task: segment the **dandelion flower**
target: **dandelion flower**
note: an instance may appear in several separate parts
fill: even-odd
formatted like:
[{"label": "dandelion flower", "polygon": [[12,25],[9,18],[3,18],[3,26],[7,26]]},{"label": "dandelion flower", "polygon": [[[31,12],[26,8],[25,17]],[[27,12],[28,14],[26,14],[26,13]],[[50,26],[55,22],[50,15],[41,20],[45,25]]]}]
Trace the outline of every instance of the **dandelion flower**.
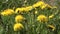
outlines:
[{"label": "dandelion flower", "polygon": [[23,28],[25,27],[20,23],[16,23],[15,25],[14,23],[13,29],[14,27],[14,31],[18,31],[22,29]]},{"label": "dandelion flower", "polygon": [[28,6],[28,7],[17,8],[15,11],[15,13],[17,13],[20,12],[18,13],[27,12],[33,9],[32,6]]},{"label": "dandelion flower", "polygon": [[1,11],[1,15],[6,16],[14,14],[14,10],[10,9],[8,9],[4,10],[2,13]]},{"label": "dandelion flower", "polygon": [[52,29],[53,32],[55,29],[56,28],[52,25],[48,25],[48,27]]},{"label": "dandelion flower", "polygon": [[34,7],[32,8],[40,7],[42,9],[49,8],[53,8],[51,6],[47,4],[42,1],[40,1],[32,5]]},{"label": "dandelion flower", "polygon": [[34,4],[33,5],[34,8],[41,6],[42,4],[46,4],[42,1],[40,1]]},{"label": "dandelion flower", "polygon": [[29,7],[25,7],[24,11],[29,11],[33,9],[33,7],[31,6],[27,6]]},{"label": "dandelion flower", "polygon": [[46,16],[44,15],[39,15],[37,18],[38,21],[43,22],[47,22],[48,20]]},{"label": "dandelion flower", "polygon": [[21,7],[23,8],[16,8],[15,13],[22,13],[23,12],[25,8]]},{"label": "dandelion flower", "polygon": [[20,22],[24,20],[25,18],[21,15],[17,15],[15,18],[16,23],[17,22]]},{"label": "dandelion flower", "polygon": [[42,9],[43,9],[47,7],[47,4],[45,4],[39,7]]},{"label": "dandelion flower", "polygon": [[47,4],[44,4],[40,6],[41,9],[50,8],[51,8],[53,7]]}]

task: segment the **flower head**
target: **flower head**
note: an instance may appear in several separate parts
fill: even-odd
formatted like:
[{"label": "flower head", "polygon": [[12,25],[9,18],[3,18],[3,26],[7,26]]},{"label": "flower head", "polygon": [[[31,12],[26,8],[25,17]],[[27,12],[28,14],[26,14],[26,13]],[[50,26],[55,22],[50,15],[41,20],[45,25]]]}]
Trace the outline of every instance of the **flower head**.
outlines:
[{"label": "flower head", "polygon": [[52,25],[48,25],[48,27],[52,29],[53,32],[55,29],[56,28]]},{"label": "flower head", "polygon": [[25,18],[21,15],[17,15],[15,18],[16,23],[17,22],[20,22],[24,20]]},{"label": "flower head", "polygon": [[15,11],[15,13],[18,13],[19,10],[19,13],[26,12],[28,12],[33,9],[32,6],[26,6],[28,7],[17,8]]},{"label": "flower head", "polygon": [[14,14],[14,10],[10,9],[8,9],[4,10],[2,13],[1,11],[1,15],[6,16],[13,14]]},{"label": "flower head", "polygon": [[25,11],[29,11],[33,9],[33,7],[31,6],[27,6],[29,7],[25,7],[24,11],[27,12]]},{"label": "flower head", "polygon": [[46,3],[42,2],[44,1],[40,1],[34,4],[33,5],[34,8],[38,7]]},{"label": "flower head", "polygon": [[43,4],[39,7],[42,9],[48,8],[51,9],[53,7],[48,4]]},{"label": "flower head", "polygon": [[24,28],[22,24],[20,23],[16,23],[16,25],[15,23],[13,27],[14,31],[18,31],[22,29],[23,28]]},{"label": "flower head", "polygon": [[44,4],[40,6],[41,9],[45,9],[47,6],[47,4]]},{"label": "flower head", "polygon": [[22,13],[23,12],[25,8],[21,7],[23,8],[16,8],[15,13]]},{"label": "flower head", "polygon": [[32,5],[34,7],[32,8],[40,7],[42,9],[49,8],[53,8],[51,6],[42,1],[40,1]]},{"label": "flower head", "polygon": [[48,20],[46,16],[44,15],[39,15],[37,18],[38,21],[43,22],[47,22]]}]

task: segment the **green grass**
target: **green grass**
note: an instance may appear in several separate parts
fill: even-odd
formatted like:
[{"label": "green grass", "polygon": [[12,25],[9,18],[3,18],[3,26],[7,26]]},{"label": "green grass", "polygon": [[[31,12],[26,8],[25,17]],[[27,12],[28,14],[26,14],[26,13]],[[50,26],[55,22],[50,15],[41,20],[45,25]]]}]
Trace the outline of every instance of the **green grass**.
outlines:
[{"label": "green grass", "polygon": [[[14,14],[9,16],[1,16],[1,21],[0,21],[1,25],[0,25],[0,34],[60,34],[60,10],[59,10],[60,9],[60,5],[59,5],[60,3],[59,0],[54,0],[54,3],[52,2],[52,4],[51,5],[53,6],[52,4],[56,5],[58,8],[57,9],[50,9],[50,10],[47,9],[47,10],[45,9],[45,10],[41,10],[39,7],[37,7],[38,14],[34,14],[35,9],[32,9],[31,12],[22,14],[26,18],[26,21],[21,22],[24,25],[24,29],[22,29],[21,31],[18,31],[16,32],[13,30],[13,25],[15,24],[15,16],[19,14]],[[27,2],[26,3],[24,3],[24,0],[8,0],[7,2],[6,0],[0,0],[0,11],[4,10],[4,9],[10,8],[13,9],[13,7],[15,7],[14,10],[19,7],[28,6],[35,4],[38,1],[40,0],[27,0]],[[41,23],[36,20],[36,19],[38,15],[43,14],[46,15],[48,17],[49,15],[51,15],[51,14],[55,14],[54,18],[51,19],[50,18],[46,25],[46,23]],[[51,29],[47,28],[47,25],[50,24],[54,25],[57,28],[53,31]],[[50,1],[48,0],[48,1],[47,0],[45,1],[46,3],[50,4],[48,1]],[[57,12],[57,14],[55,14]],[[55,3],[55,4],[54,3]]]}]

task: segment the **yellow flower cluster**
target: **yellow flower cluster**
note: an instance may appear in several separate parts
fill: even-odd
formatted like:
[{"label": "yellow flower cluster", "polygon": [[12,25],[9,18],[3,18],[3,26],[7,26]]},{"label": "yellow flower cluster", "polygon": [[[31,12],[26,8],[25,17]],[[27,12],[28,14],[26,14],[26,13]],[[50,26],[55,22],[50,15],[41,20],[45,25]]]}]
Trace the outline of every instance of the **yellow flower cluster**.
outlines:
[{"label": "yellow flower cluster", "polygon": [[19,13],[26,12],[28,12],[34,8],[32,6],[28,6],[28,7],[17,8],[15,11],[15,13],[18,13],[19,10]]},{"label": "yellow flower cluster", "polygon": [[21,21],[25,19],[22,15],[17,15],[15,18],[15,19],[16,24],[14,24],[13,28],[14,26],[14,31],[18,31],[22,29],[23,28],[24,28],[22,24],[19,22],[23,22]]},{"label": "yellow flower cluster", "polygon": [[[42,1],[40,1],[36,3],[31,6],[24,7],[18,8],[16,8],[15,13],[13,9],[7,9],[2,12],[1,11],[1,15],[5,16],[12,15],[12,14],[17,13],[28,12],[33,9],[37,7],[40,7],[42,9],[48,8],[52,8],[51,6],[47,4]],[[16,25],[15,23],[13,27],[14,31],[22,30],[21,29],[25,27],[19,22],[21,22],[26,19],[21,15],[17,15],[15,18]],[[47,22],[48,20],[48,18],[53,18],[55,16],[53,15],[49,15],[51,16],[47,17],[44,15],[40,15],[37,17],[37,21],[42,22]],[[56,30],[55,29],[55,27],[51,25],[47,25],[52,28],[52,31]],[[35,13],[36,14],[39,12],[36,10]],[[52,7],[54,8],[56,8],[56,7]]]},{"label": "yellow flower cluster", "polygon": [[52,8],[51,6],[47,4],[42,1],[40,1],[34,4],[33,5],[34,8],[39,7],[42,9],[47,8],[45,7]]},{"label": "yellow flower cluster", "polygon": [[52,8],[53,7],[47,4],[42,1],[40,1],[36,3],[31,6],[24,7],[18,8],[16,8],[15,13],[19,13],[17,12],[21,13],[24,12],[28,12],[34,8],[39,7],[42,9],[48,8]]},{"label": "yellow flower cluster", "polygon": [[56,28],[52,25],[48,25],[48,27],[52,29],[53,32],[55,29]]},{"label": "yellow flower cluster", "polygon": [[25,27],[20,23],[16,23],[15,25],[14,23],[13,29],[14,27],[14,31],[18,31],[22,29],[23,28]]},{"label": "yellow flower cluster", "polygon": [[48,20],[46,16],[44,15],[39,15],[37,18],[38,21],[43,22],[47,22]]},{"label": "yellow flower cluster", "polygon": [[[53,7],[49,5],[42,1],[38,1],[38,2],[34,4],[31,6],[24,7],[18,8],[16,8],[15,12],[13,12],[15,11],[11,9],[7,9],[2,12],[1,11],[1,15],[12,15],[10,14],[17,13],[28,12],[33,9],[37,7],[41,7],[39,8],[44,9],[48,7],[49,8],[56,8],[58,7],[54,6]],[[36,13],[37,13],[37,12],[36,11]]]},{"label": "yellow flower cluster", "polygon": [[6,16],[14,14],[14,10],[10,9],[8,9],[4,10],[2,13],[1,11],[1,15]]},{"label": "yellow flower cluster", "polygon": [[17,15],[15,18],[16,23],[17,22],[20,22],[25,19],[22,15]]}]

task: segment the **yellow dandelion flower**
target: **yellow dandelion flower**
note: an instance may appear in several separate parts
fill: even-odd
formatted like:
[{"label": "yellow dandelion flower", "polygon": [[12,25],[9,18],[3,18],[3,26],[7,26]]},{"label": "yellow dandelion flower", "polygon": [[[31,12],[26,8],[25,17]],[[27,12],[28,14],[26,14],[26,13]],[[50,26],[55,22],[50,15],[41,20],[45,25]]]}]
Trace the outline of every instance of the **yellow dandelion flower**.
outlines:
[{"label": "yellow dandelion flower", "polygon": [[15,11],[15,13],[17,13],[20,12],[18,13],[27,12],[33,9],[32,6],[28,6],[28,7],[17,8]]},{"label": "yellow dandelion flower", "polygon": [[1,11],[1,15],[6,16],[13,14],[14,14],[14,10],[10,9],[8,9],[4,10],[2,13]]},{"label": "yellow dandelion flower", "polygon": [[48,20],[46,16],[44,15],[39,15],[37,18],[38,21],[43,22],[47,22]]},{"label": "yellow dandelion flower", "polygon": [[21,15],[17,15],[15,18],[16,23],[17,22],[20,22],[24,20],[25,18]]},{"label": "yellow dandelion flower", "polygon": [[27,6],[29,7],[25,7],[24,11],[29,11],[33,9],[33,7],[31,6]]},{"label": "yellow dandelion flower", "polygon": [[46,3],[42,2],[44,1],[40,1],[34,4],[33,5],[34,8],[38,7]]},{"label": "yellow dandelion flower", "polygon": [[39,7],[42,9],[43,9],[47,7],[47,4],[45,4]]},{"label": "yellow dandelion flower", "polygon": [[23,12],[25,8],[21,7],[23,8],[16,8],[15,13],[22,13]]},{"label": "yellow dandelion flower", "polygon": [[55,16],[53,14],[49,16],[49,18],[53,18]]},{"label": "yellow dandelion flower", "polygon": [[48,25],[48,27],[52,29],[53,32],[55,29],[56,28],[52,25]]},{"label": "yellow dandelion flower", "polygon": [[41,9],[50,8],[51,8],[53,7],[47,4],[44,4],[40,6]]},{"label": "yellow dandelion flower", "polygon": [[14,31],[18,31],[22,29],[23,28],[25,27],[20,23],[16,23],[16,25],[15,23],[13,27]]},{"label": "yellow dandelion flower", "polygon": [[51,6],[47,4],[42,1],[40,1],[32,5],[34,8],[39,7],[39,5],[41,9],[48,8],[53,8]]}]

